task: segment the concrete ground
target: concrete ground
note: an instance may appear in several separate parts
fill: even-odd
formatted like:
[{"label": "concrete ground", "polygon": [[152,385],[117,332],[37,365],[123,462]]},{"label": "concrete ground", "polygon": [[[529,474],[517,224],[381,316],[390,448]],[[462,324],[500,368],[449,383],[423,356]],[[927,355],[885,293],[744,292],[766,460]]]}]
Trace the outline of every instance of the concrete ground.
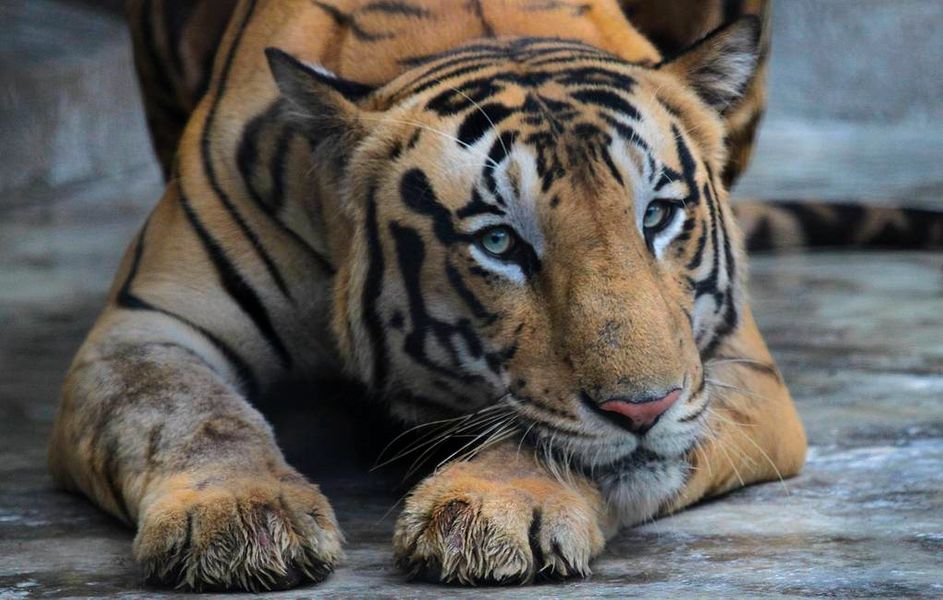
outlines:
[{"label": "concrete ground", "polygon": [[[802,475],[789,481],[752,487],[619,535],[595,564],[589,580],[522,589],[488,590],[488,594],[511,598],[552,597],[669,597],[686,596],[939,598],[943,593],[943,365],[943,256],[936,254],[888,253],[879,254],[832,253],[754,258],[752,290],[757,315],[796,398],[811,441],[809,461]],[[70,270],[75,280],[63,275],[48,287],[32,283],[36,296],[11,298],[9,272],[4,269],[0,355],[4,371],[0,387],[0,598],[145,597],[169,593],[144,587],[139,570],[130,558],[131,533],[81,499],[53,490],[44,466],[44,446],[63,369],[94,314],[100,298],[82,293],[78,273],[88,268],[34,265],[47,273]],[[482,591],[406,583],[391,565],[390,543],[393,517],[385,515],[402,492],[386,478],[372,479],[364,467],[322,481],[348,538],[347,560],[322,586],[271,595],[283,597],[477,597]],[[106,237],[116,225],[105,221],[97,232]],[[96,252],[86,241],[87,260]]]},{"label": "concrete ground", "polygon": [[[756,316],[792,390],[809,433],[811,448],[805,472],[795,479],[748,488],[619,535],[595,564],[589,580],[519,589],[489,589],[486,593],[507,597],[943,597],[943,253],[861,253],[831,252],[753,257],[751,289]],[[45,469],[45,445],[65,367],[94,318],[122,251],[161,190],[137,113],[124,108],[135,105],[121,25],[78,4],[62,7],[52,0],[15,0],[0,6],[3,22],[20,24],[0,39],[0,65],[6,93],[0,95],[0,138],[6,147],[29,147],[38,158],[0,168],[0,598],[173,597],[171,592],[145,587],[129,553],[133,534],[80,499],[54,490]],[[755,164],[737,190],[738,196],[850,198],[911,203],[943,210],[940,79],[891,84],[896,63],[901,77],[938,60],[940,36],[919,33],[934,23],[943,24],[943,10],[936,0],[831,0],[827,3],[792,0],[777,5],[771,116],[763,127]],[[274,595],[282,597],[479,597],[483,591],[408,583],[392,568],[390,546],[393,517],[386,514],[403,491],[388,474],[370,476],[355,447],[338,450],[351,468],[319,476],[348,537],[347,559],[323,585]],[[40,26],[61,28],[91,46],[84,55],[55,63],[53,73],[40,77],[49,55],[23,62],[16,53]],[[894,60],[850,61],[838,71],[823,58],[868,44],[894,52],[894,27],[909,33]],[[105,106],[112,118],[102,119],[90,84],[99,81],[120,98]],[[52,154],[81,146],[84,139],[93,149],[70,161],[46,161]],[[43,121],[44,105],[70,111]]]}]

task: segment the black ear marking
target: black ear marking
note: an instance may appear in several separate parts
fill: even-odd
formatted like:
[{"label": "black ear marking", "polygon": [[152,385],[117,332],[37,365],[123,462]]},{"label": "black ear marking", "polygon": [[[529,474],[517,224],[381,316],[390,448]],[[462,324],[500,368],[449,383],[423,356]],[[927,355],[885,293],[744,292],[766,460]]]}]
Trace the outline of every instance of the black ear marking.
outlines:
[{"label": "black ear marking", "polygon": [[291,100],[307,95],[312,86],[322,86],[332,89],[350,102],[357,102],[363,99],[375,91],[376,87],[354,81],[341,78],[326,69],[319,66],[306,64],[295,57],[278,48],[270,47],[265,49],[266,57],[275,80],[282,94]]},{"label": "black ear marking", "polygon": [[281,95],[278,119],[319,146],[329,148],[327,155],[335,157],[336,161],[342,164],[367,131],[362,119],[363,111],[356,102],[368,96],[375,89],[370,86],[338,78],[328,71],[319,67],[307,64],[279,49],[267,48],[265,52],[272,73]]},{"label": "black ear marking", "polygon": [[755,15],[747,15],[717,29],[678,54],[661,62],[655,68],[674,73],[680,77],[707,103],[721,113],[741,98],[755,73],[758,62],[762,22]]}]

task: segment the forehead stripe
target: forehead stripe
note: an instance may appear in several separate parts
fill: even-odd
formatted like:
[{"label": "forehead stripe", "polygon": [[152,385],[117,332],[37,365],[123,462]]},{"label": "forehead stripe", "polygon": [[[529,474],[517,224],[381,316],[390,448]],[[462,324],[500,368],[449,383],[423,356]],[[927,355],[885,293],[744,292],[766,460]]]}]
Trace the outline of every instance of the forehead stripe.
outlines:
[{"label": "forehead stripe", "polygon": [[487,132],[512,114],[513,110],[505,105],[493,102],[481,105],[475,105],[475,109],[467,116],[460,126],[457,135],[459,145],[465,147],[472,145],[483,137]]},{"label": "forehead stripe", "polygon": [[456,231],[451,220],[451,212],[443,205],[438,200],[425,173],[421,169],[413,168],[406,172],[401,179],[400,188],[401,199],[405,205],[415,212],[429,216],[433,219],[433,226],[436,236],[442,243],[447,244],[469,240],[468,236]]},{"label": "forehead stripe", "polygon": [[634,120],[638,120],[642,117],[636,108],[618,94],[609,90],[599,89],[586,89],[574,92],[570,95],[575,99],[586,104],[589,104],[624,114]]},{"label": "forehead stripe", "polygon": [[492,214],[500,216],[505,215],[506,211],[499,207],[489,204],[482,199],[477,189],[472,190],[472,198],[467,204],[456,212],[456,216],[463,219],[483,214]]}]

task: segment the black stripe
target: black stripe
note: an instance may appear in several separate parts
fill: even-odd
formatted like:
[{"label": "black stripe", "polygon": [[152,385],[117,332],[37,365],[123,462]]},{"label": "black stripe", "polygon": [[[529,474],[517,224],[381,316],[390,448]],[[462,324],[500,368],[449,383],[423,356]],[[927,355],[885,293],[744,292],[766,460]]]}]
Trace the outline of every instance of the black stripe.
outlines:
[{"label": "black stripe", "polygon": [[286,284],[279,270],[262,245],[257,235],[248,225],[220,184],[216,176],[211,157],[210,139],[217,111],[224,94],[235,56],[243,35],[256,7],[256,0],[247,0],[248,5],[245,14],[226,56],[219,83],[203,128],[201,143],[201,153],[202,163],[210,186],[250,243],[283,295],[290,299]]},{"label": "black stripe", "polygon": [[118,466],[118,439],[112,434],[108,442],[102,450],[105,455],[101,476],[105,484],[113,498],[116,506],[123,520],[129,524],[133,523],[123,490],[116,480]]},{"label": "black stripe", "polygon": [[[476,359],[482,357],[483,351],[481,341],[472,329],[468,319],[461,319],[455,324],[440,320],[431,315],[427,309],[420,275],[426,256],[424,243],[416,230],[391,221],[389,228],[395,243],[399,269],[408,298],[411,331],[405,337],[403,349],[413,360],[432,371],[464,383],[471,383],[481,380],[481,376],[460,373],[461,361],[455,342],[455,336],[461,338],[470,356]],[[428,354],[426,345],[430,336],[441,348],[449,353],[452,365],[443,365],[433,360]]]},{"label": "black stripe", "polygon": [[436,236],[443,244],[448,245],[458,242],[472,242],[472,237],[456,230],[453,223],[450,210],[439,201],[424,171],[414,167],[402,175],[400,186],[401,199],[406,206],[416,212],[431,217],[433,221],[433,228]]},{"label": "black stripe", "polygon": [[255,291],[238,271],[224,249],[206,228],[181,190],[179,197],[181,205],[187,218],[204,247],[216,270],[224,289],[250,319],[275,352],[283,368],[289,369],[294,361],[274,327],[268,312]]},{"label": "black stripe", "polygon": [[701,233],[698,240],[695,254],[685,267],[688,271],[695,270],[700,267],[706,244],[708,228],[701,220],[696,221],[701,224]]},{"label": "black stripe", "polygon": [[614,162],[608,149],[608,147],[604,146],[601,149],[602,158],[608,169],[611,175],[617,182],[621,186],[625,184],[622,176]]},{"label": "black stripe", "polygon": [[466,285],[461,275],[458,271],[452,264],[447,262],[446,267],[446,271],[447,277],[453,289],[462,299],[476,318],[481,319],[489,323],[493,322],[498,316],[488,311],[476,296]]},{"label": "black stripe", "polygon": [[479,21],[483,31],[482,35],[485,37],[491,38],[495,37],[495,32],[493,27],[484,15],[484,12],[481,0],[469,0],[467,5]]},{"label": "black stripe", "polygon": [[259,160],[259,140],[268,126],[275,127],[274,117],[283,109],[281,101],[276,101],[267,109],[248,122],[244,129],[237,151],[237,167],[250,197],[280,230],[286,234],[316,261],[323,270],[332,275],[336,273],[336,269],[325,256],[314,248],[297,233],[286,225],[277,217],[277,213],[285,205],[285,162],[295,133],[288,128],[282,128],[275,142],[274,151],[268,164],[271,186],[267,198],[263,198],[262,192],[256,187],[255,174]]},{"label": "black stripe", "polygon": [[143,310],[155,312],[174,319],[196,331],[210,342],[224,357],[234,369],[241,383],[245,386],[247,397],[252,400],[258,397],[260,388],[257,380],[248,365],[230,346],[217,336],[186,318],[182,316],[156,306],[142,299],[130,290],[137,275],[143,251],[144,237],[148,226],[146,222],[137,241],[131,266],[128,274],[116,298],[116,302],[119,307],[129,310]]},{"label": "black stripe", "polygon": [[377,310],[377,303],[382,293],[384,272],[384,259],[378,231],[377,211],[375,193],[375,188],[371,187],[368,199],[365,227],[369,260],[367,275],[363,287],[361,300],[364,324],[370,341],[373,360],[372,386],[375,391],[383,391],[386,381],[388,366],[386,339],[384,326]]},{"label": "black stripe", "polygon": [[[612,127],[623,141],[636,146],[645,152],[650,152],[650,146],[633,127],[627,125],[608,115],[601,115],[602,119]],[[657,191],[661,188],[656,188]]]},{"label": "black stripe", "polygon": [[691,422],[697,419],[704,414],[710,405],[710,401],[705,401],[702,406],[693,413],[679,419],[678,422],[683,423]]},{"label": "black stripe", "polygon": [[164,1],[163,14],[164,26],[166,34],[165,38],[168,44],[171,61],[175,69],[179,72],[183,72],[183,63],[179,49],[179,44],[181,37],[181,32],[196,6],[196,2],[174,2]]},{"label": "black stripe", "polygon": [[542,510],[538,507],[534,507],[532,513],[532,517],[528,532],[528,540],[533,559],[534,570],[542,571],[545,565],[545,558],[541,544]]},{"label": "black stripe", "polygon": [[376,42],[393,38],[395,35],[391,33],[372,33],[367,31],[361,27],[354,16],[343,12],[335,6],[319,1],[314,1],[313,4],[328,13],[339,26],[348,28],[356,39],[363,42]]},{"label": "black stripe", "polygon": [[463,219],[483,214],[505,215],[506,211],[500,207],[484,202],[476,188],[472,193],[472,199],[463,207],[456,212],[456,216]]},{"label": "black stripe", "polygon": [[757,222],[754,227],[749,233],[746,245],[749,252],[764,250],[768,250],[773,248],[773,233],[771,223],[768,216],[762,216]]},{"label": "black stripe", "polygon": [[488,132],[513,113],[513,109],[495,102],[479,105],[464,119],[458,130],[456,143],[462,146],[471,146],[479,140]]},{"label": "black stripe", "polygon": [[696,179],[696,163],[682,135],[677,126],[672,124],[672,132],[675,138],[677,152],[682,170],[681,174],[688,188],[689,192],[688,196],[683,199],[684,205],[697,205],[700,201]]},{"label": "black stripe", "polygon": [[516,140],[518,135],[516,131],[505,131],[498,136],[493,143],[488,153],[488,160],[484,166],[482,173],[486,187],[491,194],[501,205],[508,206],[508,199],[502,197],[497,188],[497,182],[494,176],[495,167],[501,164],[507,157]]},{"label": "black stripe", "polygon": [[420,18],[428,18],[433,14],[427,9],[403,2],[390,0],[380,0],[361,7],[359,11],[365,13],[374,12]]},{"label": "black stripe", "polygon": [[[273,210],[278,211],[285,205],[285,165],[293,138],[295,133],[286,127],[279,135],[275,144],[275,150],[269,166],[272,182],[272,190],[270,204]],[[330,271],[334,272],[332,266]],[[319,258],[324,259],[320,254]]]},{"label": "black stripe", "polygon": [[594,88],[584,89],[571,93],[571,97],[583,103],[592,105],[603,108],[626,115],[633,120],[639,120],[641,116],[638,109],[618,94],[609,90]]},{"label": "black stripe", "polygon": [[[165,63],[160,54],[156,37],[155,25],[153,21],[154,12],[151,8],[152,1],[144,2],[139,28],[143,34],[144,50],[147,55],[147,60],[156,77],[158,86],[163,94],[171,94],[174,88],[169,75],[162,67]],[[175,102],[173,109],[180,112],[177,116],[184,116]]]}]

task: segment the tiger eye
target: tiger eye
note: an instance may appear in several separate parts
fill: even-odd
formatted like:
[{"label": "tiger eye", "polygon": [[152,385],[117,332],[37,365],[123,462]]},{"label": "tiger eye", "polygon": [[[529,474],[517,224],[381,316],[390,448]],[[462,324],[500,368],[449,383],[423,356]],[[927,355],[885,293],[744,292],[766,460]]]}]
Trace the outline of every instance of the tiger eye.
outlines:
[{"label": "tiger eye", "polygon": [[643,219],[643,226],[645,229],[657,231],[665,227],[671,220],[676,209],[675,205],[663,200],[653,200],[647,207]]},{"label": "tiger eye", "polygon": [[500,257],[509,253],[514,248],[514,235],[510,228],[503,226],[498,226],[487,229],[479,235],[479,244],[486,252],[497,257]]}]

